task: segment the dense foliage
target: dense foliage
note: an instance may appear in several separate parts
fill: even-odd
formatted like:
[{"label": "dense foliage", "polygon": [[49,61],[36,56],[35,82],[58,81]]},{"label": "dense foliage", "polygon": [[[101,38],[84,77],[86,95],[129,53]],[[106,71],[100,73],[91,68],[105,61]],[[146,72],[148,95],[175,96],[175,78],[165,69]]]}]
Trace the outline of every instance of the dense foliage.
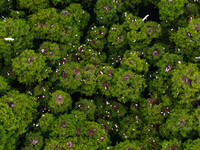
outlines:
[{"label": "dense foliage", "polygon": [[200,144],[200,44],[200,4],[197,0],[64,0],[0,0],[0,48],[0,150],[69,150],[168,150],[199,150]]}]

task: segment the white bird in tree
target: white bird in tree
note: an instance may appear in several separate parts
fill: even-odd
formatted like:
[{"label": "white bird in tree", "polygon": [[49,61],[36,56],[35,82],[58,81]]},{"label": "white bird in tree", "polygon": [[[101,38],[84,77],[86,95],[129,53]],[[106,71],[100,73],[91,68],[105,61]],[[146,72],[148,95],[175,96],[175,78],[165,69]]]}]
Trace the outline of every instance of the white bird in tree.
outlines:
[{"label": "white bird in tree", "polygon": [[14,39],[12,38],[5,38],[5,40],[10,41],[14,41]]},{"label": "white bird in tree", "polygon": [[199,57],[195,57],[195,59],[200,59],[200,55]]},{"label": "white bird in tree", "polygon": [[149,15],[149,14],[145,16],[142,20],[142,21],[146,20]]}]

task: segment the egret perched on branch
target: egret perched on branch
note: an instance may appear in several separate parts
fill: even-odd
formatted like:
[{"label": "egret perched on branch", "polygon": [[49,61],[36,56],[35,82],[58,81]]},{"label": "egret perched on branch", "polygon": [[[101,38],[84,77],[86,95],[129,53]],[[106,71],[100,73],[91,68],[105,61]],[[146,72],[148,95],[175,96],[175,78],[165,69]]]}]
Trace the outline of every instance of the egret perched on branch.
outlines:
[{"label": "egret perched on branch", "polygon": [[14,41],[14,39],[12,38],[5,38],[5,40],[10,41]]},{"label": "egret perched on branch", "polygon": [[149,15],[149,14],[145,16],[142,20],[142,21],[146,20]]}]

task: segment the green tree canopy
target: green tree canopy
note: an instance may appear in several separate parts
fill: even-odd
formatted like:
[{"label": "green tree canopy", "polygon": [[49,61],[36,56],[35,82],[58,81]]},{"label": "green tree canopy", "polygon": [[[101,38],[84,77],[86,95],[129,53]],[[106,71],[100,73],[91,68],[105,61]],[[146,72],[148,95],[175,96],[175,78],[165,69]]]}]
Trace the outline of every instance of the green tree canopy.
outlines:
[{"label": "green tree canopy", "polygon": [[[2,54],[4,58],[5,63],[8,63],[10,66],[11,64],[10,58],[11,59],[17,56],[25,50],[33,47],[33,36],[30,31],[30,27],[29,26],[24,19],[19,19],[7,18],[3,21],[0,21],[0,29],[1,27],[0,36],[0,54]],[[5,39],[8,38],[12,38],[13,40],[14,41]]]},{"label": "green tree canopy", "polygon": [[13,70],[18,77],[19,82],[27,84],[27,85],[37,81],[40,82],[44,79],[48,77],[49,75],[47,74],[51,73],[51,68],[46,66],[45,59],[45,57],[40,54],[34,52],[34,50],[29,50],[27,49],[23,52],[17,57],[13,59],[12,58],[12,62]]}]

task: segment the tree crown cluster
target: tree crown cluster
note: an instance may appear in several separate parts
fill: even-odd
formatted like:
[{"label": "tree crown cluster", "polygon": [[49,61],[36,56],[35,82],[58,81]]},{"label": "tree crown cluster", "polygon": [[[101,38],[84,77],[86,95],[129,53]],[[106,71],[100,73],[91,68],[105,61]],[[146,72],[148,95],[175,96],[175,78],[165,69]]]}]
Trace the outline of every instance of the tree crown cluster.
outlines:
[{"label": "tree crown cluster", "polygon": [[200,5],[198,1],[186,0],[53,0],[0,0],[0,7],[0,55],[0,149],[13,150],[17,149],[28,150],[104,150],[198,150],[200,146],[200,64],[200,34],[199,30],[200,24]]}]

